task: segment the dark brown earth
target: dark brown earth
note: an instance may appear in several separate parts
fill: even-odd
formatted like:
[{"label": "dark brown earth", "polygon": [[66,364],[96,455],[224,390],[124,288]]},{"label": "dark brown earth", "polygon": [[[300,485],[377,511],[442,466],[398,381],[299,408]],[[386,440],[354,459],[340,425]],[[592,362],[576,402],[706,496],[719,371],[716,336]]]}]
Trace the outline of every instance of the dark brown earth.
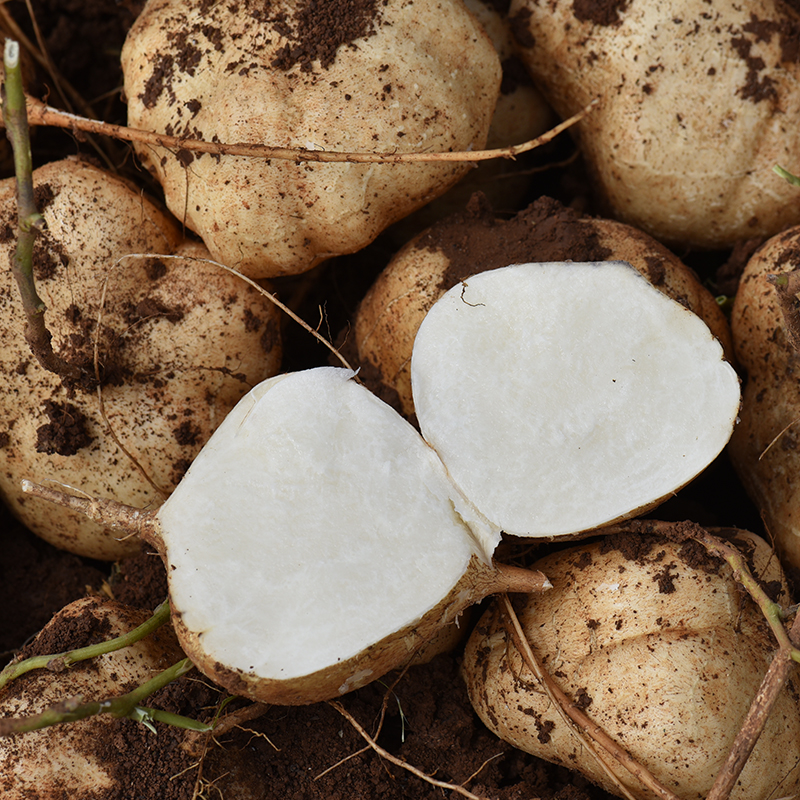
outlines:
[{"label": "dark brown earth", "polygon": [[[189,800],[195,796],[295,800],[427,800],[458,795],[433,786],[366,750],[364,741],[339,711],[326,703],[296,708],[271,707],[260,717],[212,741],[201,737],[187,753],[185,734],[157,723],[157,735],[131,720],[113,720],[104,737],[90,743],[94,753],[118,777],[120,789],[106,797],[122,800]],[[477,796],[507,800],[602,800],[609,797],[565,769],[548,765],[501,742],[484,727],[471,708],[459,673],[459,650],[400,676],[394,675],[343,698],[342,705],[369,733],[374,733],[383,707],[386,715],[378,740],[386,750],[439,780],[464,785]],[[115,565],[89,561],[57,550],[29,534],[0,507],[0,652],[4,664],[65,604],[88,593],[109,595],[138,608],[152,610],[166,595],[166,580],[160,560],[149,552]],[[118,55],[126,31],[143,3],[139,0],[32,0],[31,6],[50,57],[62,80],[57,82],[39,67],[31,89],[54,105],[85,113],[87,104],[105,121],[124,123]],[[394,246],[384,237],[358,255],[332,260],[306,275],[279,283],[280,294],[305,318],[331,338],[346,329],[355,307],[376,274],[393,253]],[[760,530],[760,523],[724,458],[659,511],[659,517]],[[126,146],[111,142],[82,140],[62,131],[38,130],[32,148],[36,166],[79,151],[107,162],[151,192],[157,192]],[[147,701],[153,705],[207,721],[214,715],[222,695],[194,672]],[[592,201],[579,160],[541,173],[536,196],[549,195],[576,209],[592,211]],[[328,352],[294,325],[285,326],[285,370],[325,364]],[[737,262],[727,254],[681,255],[713,283],[715,266]],[[541,164],[561,163],[572,155],[569,141],[560,141],[537,156]],[[63,650],[84,644],[93,631],[71,629],[48,645]],[[3,6],[32,41],[37,39],[23,2]],[[583,4],[575,8],[604,8],[610,25],[625,3]],[[225,713],[247,706],[235,699]],[[380,4],[363,2],[359,7],[373,10]],[[286,55],[303,62],[300,50]],[[75,91],[57,88],[68,83]]]}]

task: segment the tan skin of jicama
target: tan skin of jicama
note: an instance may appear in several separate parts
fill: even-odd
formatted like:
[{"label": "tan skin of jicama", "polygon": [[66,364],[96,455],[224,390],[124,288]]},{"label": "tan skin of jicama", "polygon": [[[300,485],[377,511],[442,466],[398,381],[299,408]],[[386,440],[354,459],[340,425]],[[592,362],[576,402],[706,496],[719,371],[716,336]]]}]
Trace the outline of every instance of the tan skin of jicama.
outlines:
[{"label": "tan skin of jicama", "polygon": [[576,128],[576,138],[591,175],[592,188],[610,215],[638,227],[671,246],[710,249],[731,247],[735,242],[757,236],[768,236],[800,221],[793,188],[772,173],[773,164],[781,164],[797,174],[799,144],[797,127],[785,123],[800,112],[796,39],[800,16],[792,4],[773,0],[756,0],[745,5],[728,0],[709,5],[703,0],[635,0],[631,2],[583,3],[559,0],[544,5],[536,0],[513,0],[509,12],[524,63],[546,97],[563,118],[593,99],[601,98],[595,113]]},{"label": "tan skin of jicama", "polygon": [[[555,589],[538,597],[530,596],[515,606],[525,635],[542,667],[580,709],[682,800],[703,800],[709,792],[773,657],[775,643],[758,606],[741,594],[729,567],[706,555],[702,546],[634,533],[617,535],[548,556],[535,564],[551,577]],[[488,727],[524,751],[583,772],[590,780],[622,798],[626,787],[634,797],[652,799],[664,796],[642,786],[613,759],[605,758],[616,781],[551,701],[541,681],[531,673],[511,638],[502,607],[498,602],[483,616],[467,645],[463,671],[473,705]],[[800,782],[800,724],[797,673],[780,696],[752,754],[729,797],[736,800],[794,795]],[[790,603],[783,575],[770,547],[748,531],[730,531],[729,536],[781,604]]]},{"label": "tan skin of jicama", "polygon": [[[740,420],[729,446],[731,459],[744,485],[762,513],[766,527],[778,550],[789,565],[800,569],[800,458],[797,447],[799,412],[796,339],[797,321],[795,308],[797,287],[782,287],[775,284],[790,277],[800,246],[800,229],[793,228],[769,240],[752,257],[745,268],[735,300],[731,323],[737,355],[747,375]],[[779,294],[782,288],[788,292],[788,304],[784,315]]]},{"label": "tan skin of jicama", "polygon": [[[91,558],[113,560],[137,552],[140,545],[76,515],[24,501],[18,481],[34,473],[100,496],[113,496],[143,507],[163,502],[216,426],[250,386],[275,373],[280,365],[281,352],[277,310],[255,290],[222,269],[196,260],[210,257],[203,245],[183,241],[177,225],[168,215],[125,182],[84,161],[69,159],[38,169],[34,174],[35,195],[47,227],[34,248],[34,273],[55,351],[79,368],[81,379],[68,386],[34,360],[24,335],[25,323],[19,293],[10,269],[16,239],[7,236],[0,245],[1,287],[0,407],[4,409],[0,435],[0,492],[11,509],[31,530],[58,547]],[[5,227],[15,225],[14,179],[0,183]],[[134,254],[161,254],[165,257],[138,257]]]}]

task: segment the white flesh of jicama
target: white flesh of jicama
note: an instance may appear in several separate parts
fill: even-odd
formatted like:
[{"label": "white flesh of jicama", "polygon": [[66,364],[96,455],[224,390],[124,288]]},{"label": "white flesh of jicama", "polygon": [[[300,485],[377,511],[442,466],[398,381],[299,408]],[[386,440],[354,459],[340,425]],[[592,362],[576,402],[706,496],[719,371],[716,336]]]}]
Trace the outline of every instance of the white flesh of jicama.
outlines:
[{"label": "white flesh of jicama", "polygon": [[486,517],[508,533],[525,536],[556,536],[584,531],[631,514],[666,497],[690,481],[718,455],[730,437],[739,408],[740,390],[737,374],[724,359],[722,348],[700,318],[656,289],[629,265],[622,262],[543,263],[512,266],[475,275],[452,289],[431,308],[416,337],[411,366],[415,410],[424,437],[440,455],[455,483]]},{"label": "white flesh of jicama", "polygon": [[444,598],[463,575],[473,554],[488,560],[500,537],[457,492],[436,454],[407,422],[352,379],[352,371],[321,368],[271,379],[257,386],[238,404],[207,443],[172,496],[158,512],[166,547],[171,600],[185,627],[201,636],[203,650],[226,666],[270,678],[285,679],[306,675],[352,656],[421,617]]}]

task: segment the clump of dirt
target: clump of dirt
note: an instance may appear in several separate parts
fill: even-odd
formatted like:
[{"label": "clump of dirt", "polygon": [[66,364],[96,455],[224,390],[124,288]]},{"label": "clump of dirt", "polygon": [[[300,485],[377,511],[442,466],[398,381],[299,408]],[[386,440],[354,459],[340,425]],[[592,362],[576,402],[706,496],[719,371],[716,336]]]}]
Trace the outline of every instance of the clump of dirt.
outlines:
[{"label": "clump of dirt", "polygon": [[88,429],[88,422],[84,413],[73,404],[68,402],[59,402],[51,399],[44,402],[44,412],[50,421],[37,428],[37,451],[49,454],[58,454],[64,456],[70,456],[74,455],[93,441]]},{"label": "clump of dirt", "polygon": [[332,64],[340,47],[345,46],[356,47],[354,40],[374,35],[376,27],[380,22],[380,3],[376,0],[328,0],[323,4],[307,0],[299,3],[294,15],[283,14],[278,18],[271,20],[277,32],[288,39],[288,43],[281,48],[272,63],[274,67],[286,71],[299,64],[301,70],[307,72],[312,70],[314,61],[318,60],[323,70]]},{"label": "clump of dirt", "polygon": [[475,193],[464,212],[439,222],[423,234],[418,241],[418,248],[443,253],[450,264],[439,287],[442,293],[474,274],[516,263],[559,261],[601,261],[610,258],[611,251],[599,243],[599,238],[589,218],[549,197],[541,197],[509,220],[497,219],[490,205],[483,194]]}]

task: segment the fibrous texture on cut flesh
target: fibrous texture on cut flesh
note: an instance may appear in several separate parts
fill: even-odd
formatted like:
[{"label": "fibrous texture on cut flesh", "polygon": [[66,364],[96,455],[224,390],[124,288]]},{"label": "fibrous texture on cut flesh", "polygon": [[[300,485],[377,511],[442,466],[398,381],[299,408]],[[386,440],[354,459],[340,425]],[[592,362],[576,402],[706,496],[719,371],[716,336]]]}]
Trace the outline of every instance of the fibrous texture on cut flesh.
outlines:
[{"label": "fibrous texture on cut flesh", "polygon": [[703,319],[731,358],[733,351],[728,321],[712,294],[680,259],[650,236],[630,226],[611,220],[584,215],[544,196],[510,219],[497,219],[491,208],[476,195],[463,212],[444,219],[407,243],[388,263],[359,305],[354,323],[353,340],[358,364],[364,367],[363,378],[366,385],[408,416],[414,413],[410,373],[411,354],[416,333],[428,310],[442,294],[468,276],[514,263],[558,261],[624,261],[630,263],[663,293],[676,300]]}]

